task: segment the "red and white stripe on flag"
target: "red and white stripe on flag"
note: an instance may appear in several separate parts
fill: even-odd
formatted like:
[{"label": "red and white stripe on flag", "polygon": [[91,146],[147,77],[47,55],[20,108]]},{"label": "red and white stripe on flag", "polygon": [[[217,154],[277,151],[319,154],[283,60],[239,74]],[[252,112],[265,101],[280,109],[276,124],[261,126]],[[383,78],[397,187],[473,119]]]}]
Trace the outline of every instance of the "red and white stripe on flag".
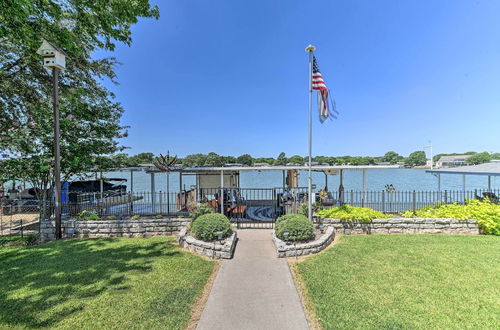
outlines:
[{"label": "red and white stripe on flag", "polygon": [[324,81],[322,75],[319,70],[315,56],[313,56],[313,65],[312,70],[311,85],[313,90],[318,90],[318,109],[320,121],[323,123],[329,116],[328,99],[328,90]]}]

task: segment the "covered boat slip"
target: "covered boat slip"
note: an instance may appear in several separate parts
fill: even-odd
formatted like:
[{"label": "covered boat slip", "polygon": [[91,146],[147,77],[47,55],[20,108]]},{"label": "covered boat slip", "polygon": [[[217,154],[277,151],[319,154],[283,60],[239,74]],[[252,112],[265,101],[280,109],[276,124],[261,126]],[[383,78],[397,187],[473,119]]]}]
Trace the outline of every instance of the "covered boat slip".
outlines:
[{"label": "covered boat slip", "polygon": [[491,162],[482,164],[440,169],[429,170],[425,171],[434,175],[437,177],[438,192],[441,192],[441,175],[462,175],[462,190],[465,196],[467,181],[467,176],[471,175],[480,176],[486,176],[488,181],[488,188],[486,192],[482,192],[482,196],[473,196],[476,198],[482,199],[480,198],[488,197],[491,201],[496,202],[500,202],[500,196],[497,196],[492,190],[492,186],[491,182],[493,177],[500,177],[500,160],[492,160]]},{"label": "covered boat slip", "polygon": [[[308,171],[308,166],[228,166],[226,167],[209,167],[175,168],[169,172],[179,172],[179,194],[176,194],[176,212],[186,212],[190,202],[201,202],[208,203],[219,212],[224,213],[233,221],[240,223],[267,223],[272,222],[281,215],[292,212],[296,213],[301,204],[307,202],[307,187],[298,187],[298,180],[299,171]],[[398,166],[339,166],[318,165],[310,167],[312,171],[325,173],[325,182],[313,184],[313,192],[327,194],[327,203],[333,205],[343,202],[333,196],[343,196],[343,170],[358,170],[363,171],[362,192],[366,192],[366,175],[368,169],[389,169],[398,168]],[[259,188],[240,188],[240,174],[244,171],[282,171],[282,181],[280,187]],[[339,189],[339,193],[332,194],[328,184],[328,175],[336,175],[340,175],[340,185],[333,190]],[[145,171],[151,175],[151,196],[159,195],[155,191],[155,174],[166,173],[150,168]],[[197,182],[189,190],[185,190],[182,183],[185,176],[195,176]],[[153,209],[156,198],[152,197]]]}]

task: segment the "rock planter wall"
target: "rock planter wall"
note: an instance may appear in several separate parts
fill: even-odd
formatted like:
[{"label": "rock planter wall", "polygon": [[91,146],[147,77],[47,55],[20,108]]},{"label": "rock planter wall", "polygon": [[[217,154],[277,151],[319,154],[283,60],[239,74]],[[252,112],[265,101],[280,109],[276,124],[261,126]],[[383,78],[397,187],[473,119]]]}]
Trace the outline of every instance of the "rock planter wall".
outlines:
[{"label": "rock planter wall", "polygon": [[230,237],[225,239],[226,244],[221,244],[217,241],[213,242],[205,242],[197,239],[190,235],[186,227],[179,232],[178,238],[178,244],[182,247],[190,251],[198,254],[204,256],[215,259],[231,259],[233,255],[234,251],[236,245],[237,237],[236,231],[234,231]]},{"label": "rock planter wall", "polygon": [[361,234],[378,233],[382,234],[401,233],[407,233],[416,234],[421,233],[444,234],[466,234],[475,235],[480,234],[480,230],[476,220],[463,220],[436,218],[389,218],[385,219],[375,219],[370,222],[347,221],[338,219],[323,219],[321,223],[331,225],[337,233],[350,234]]},{"label": "rock planter wall", "polygon": [[[78,221],[72,220],[62,222],[63,238],[71,238],[76,237],[80,238],[115,237],[144,237],[174,235],[179,232],[190,222],[190,218],[169,218],[165,219],[149,219],[127,220]],[[50,241],[55,239],[55,221],[41,221],[40,233],[42,242]]]},{"label": "rock planter wall", "polygon": [[306,243],[299,243],[295,245],[292,243],[288,245],[283,241],[277,238],[273,230],[273,240],[277,249],[278,257],[287,257],[300,256],[312,254],[319,252],[325,248],[333,241],[335,234],[334,228],[331,226],[327,226],[324,233],[321,237],[314,241]]}]

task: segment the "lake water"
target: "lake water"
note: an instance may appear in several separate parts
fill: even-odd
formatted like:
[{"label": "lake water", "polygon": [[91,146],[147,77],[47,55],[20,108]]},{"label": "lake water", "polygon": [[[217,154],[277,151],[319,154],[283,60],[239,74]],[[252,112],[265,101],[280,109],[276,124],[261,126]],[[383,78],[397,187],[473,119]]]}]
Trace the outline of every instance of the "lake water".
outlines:
[{"label": "lake water", "polygon": [[[385,190],[385,184],[391,184],[399,191],[437,191],[437,178],[421,169],[375,169],[366,171],[366,191],[378,191]],[[282,171],[242,171],[240,175],[240,184],[242,188],[269,188],[282,186]],[[362,185],[362,170],[344,170],[344,184],[345,190],[361,191]],[[441,174],[441,190],[462,190],[462,175]],[[149,174],[142,172],[134,172],[134,192],[150,192],[151,179]],[[487,189],[487,176],[482,176],[471,175],[466,178],[466,190]],[[166,174],[160,173],[155,175],[155,191],[166,191]],[[108,178],[127,178],[127,186],[130,191],[130,172],[107,172],[102,175]],[[320,172],[313,172],[313,182],[319,190],[325,186],[325,175]],[[170,192],[179,191],[179,173],[170,173]],[[339,185],[339,175],[328,175],[328,182],[329,190],[337,190]],[[195,176],[183,176],[183,187],[188,190],[195,182]],[[299,186],[307,187],[307,171],[301,171],[299,175]],[[491,189],[500,189],[500,177],[491,177]]]}]

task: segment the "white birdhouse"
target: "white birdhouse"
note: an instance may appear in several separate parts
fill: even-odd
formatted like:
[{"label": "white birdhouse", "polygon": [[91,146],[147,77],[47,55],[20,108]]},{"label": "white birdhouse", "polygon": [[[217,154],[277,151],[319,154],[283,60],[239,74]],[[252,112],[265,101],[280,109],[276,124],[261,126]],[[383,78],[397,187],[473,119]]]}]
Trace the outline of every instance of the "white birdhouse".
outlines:
[{"label": "white birdhouse", "polygon": [[47,41],[43,39],[43,43],[37,51],[43,58],[43,67],[56,68],[63,70],[66,68],[65,59],[67,55],[63,50]]}]

